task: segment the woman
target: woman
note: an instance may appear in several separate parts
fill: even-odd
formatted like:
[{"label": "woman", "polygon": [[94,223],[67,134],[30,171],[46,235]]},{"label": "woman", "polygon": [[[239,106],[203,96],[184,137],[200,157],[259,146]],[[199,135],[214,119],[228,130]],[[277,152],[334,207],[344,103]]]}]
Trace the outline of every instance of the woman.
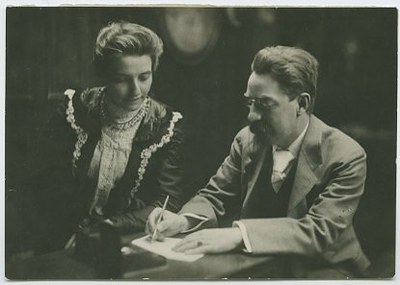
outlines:
[{"label": "woman", "polygon": [[180,209],[182,202],[182,185],[183,159],[181,153],[182,144],[181,115],[149,97],[154,72],[156,71],[162,51],[162,41],[154,32],[140,25],[124,22],[112,23],[101,30],[97,38],[94,56],[94,67],[104,82],[104,86],[81,91],[69,89],[65,92],[66,102],[57,111],[45,128],[35,162],[35,172],[21,188],[24,214],[26,222],[23,227],[23,235],[29,236],[35,250],[41,252],[61,248],[66,244],[70,244],[77,229],[90,227],[100,221],[105,221],[125,231],[142,231],[149,213],[156,207],[160,207],[169,194],[167,209],[175,212]]}]

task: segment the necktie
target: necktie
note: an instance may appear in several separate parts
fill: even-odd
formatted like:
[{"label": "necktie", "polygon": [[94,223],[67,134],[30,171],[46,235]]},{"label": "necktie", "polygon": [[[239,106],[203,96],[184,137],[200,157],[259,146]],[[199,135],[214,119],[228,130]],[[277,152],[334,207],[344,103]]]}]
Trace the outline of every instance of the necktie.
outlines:
[{"label": "necktie", "polygon": [[274,190],[277,193],[280,189],[287,174],[286,172],[290,164],[294,158],[294,157],[289,151],[285,150],[276,149],[273,153],[273,169],[271,178],[271,182]]}]

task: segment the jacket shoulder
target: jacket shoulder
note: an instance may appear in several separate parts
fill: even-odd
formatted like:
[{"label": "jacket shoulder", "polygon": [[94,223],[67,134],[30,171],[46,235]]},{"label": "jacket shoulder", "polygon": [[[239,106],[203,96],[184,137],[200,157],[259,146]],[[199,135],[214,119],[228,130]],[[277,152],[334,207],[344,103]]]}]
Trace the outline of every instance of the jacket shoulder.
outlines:
[{"label": "jacket shoulder", "polygon": [[97,109],[100,104],[101,99],[101,95],[103,91],[103,87],[96,87],[92,88],[88,88],[82,91],[78,94],[77,93],[80,102],[83,106],[83,107],[89,111],[96,109]]},{"label": "jacket shoulder", "polygon": [[231,146],[239,150],[242,154],[243,155],[249,154],[257,151],[263,144],[263,142],[258,140],[259,138],[251,131],[249,126],[245,126],[247,127],[242,128],[236,135]]},{"label": "jacket shoulder", "polygon": [[322,133],[322,144],[321,146],[324,152],[332,154],[332,155],[341,157],[345,159],[346,158],[354,157],[356,155],[366,156],[365,150],[363,148],[358,142],[340,130],[334,127],[329,126],[325,124],[324,129]]},{"label": "jacket shoulder", "polygon": [[92,87],[94,88],[78,89],[68,89],[63,92],[66,98],[67,102],[71,100],[75,109],[76,107],[78,111],[91,111],[98,108],[101,100],[101,95],[103,91],[104,87]]},{"label": "jacket shoulder", "polygon": [[148,112],[144,119],[142,124],[138,132],[137,137],[138,140],[148,140],[151,138],[160,139],[164,135],[168,133],[176,134],[181,125],[181,120],[183,116],[177,112],[173,112],[172,108],[151,98]]},{"label": "jacket shoulder", "polygon": [[254,137],[254,133],[252,133],[249,126],[245,126],[236,134],[235,139],[236,140],[241,142],[242,143],[247,143],[253,141]]},{"label": "jacket shoulder", "polygon": [[71,120],[75,122],[77,126],[81,127],[85,130],[90,132],[96,130],[100,127],[100,108],[103,91],[104,87],[93,87],[95,88],[77,89],[67,89],[64,93],[66,101],[64,105],[66,110],[65,115],[67,120],[72,125]]}]

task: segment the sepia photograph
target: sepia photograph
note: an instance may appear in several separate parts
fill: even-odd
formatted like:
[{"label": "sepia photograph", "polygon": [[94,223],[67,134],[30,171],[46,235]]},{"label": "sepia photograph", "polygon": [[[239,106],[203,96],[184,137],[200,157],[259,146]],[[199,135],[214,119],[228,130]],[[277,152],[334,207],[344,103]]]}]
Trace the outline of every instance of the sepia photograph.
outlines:
[{"label": "sepia photograph", "polygon": [[284,280],[393,280],[395,274],[396,174],[398,51],[398,11],[395,6],[351,7],[227,6],[217,5],[13,6],[5,7],[5,226],[5,281],[65,280],[70,281],[111,280],[153,281]]}]

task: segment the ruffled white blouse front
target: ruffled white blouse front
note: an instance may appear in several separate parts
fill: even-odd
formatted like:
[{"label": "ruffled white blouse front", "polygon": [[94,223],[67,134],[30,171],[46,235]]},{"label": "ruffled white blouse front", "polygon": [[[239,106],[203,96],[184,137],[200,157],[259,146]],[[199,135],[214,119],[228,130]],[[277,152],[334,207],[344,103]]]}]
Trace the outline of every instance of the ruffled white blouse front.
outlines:
[{"label": "ruffled white blouse front", "polygon": [[[90,209],[90,214],[93,214],[93,209],[97,215],[103,215],[102,208],[106,205],[110,193],[117,182],[124,175],[132,148],[133,140],[142,120],[138,120],[138,121],[126,128],[116,128],[112,125],[103,125],[101,132],[101,136],[97,144],[89,167],[88,174],[89,177],[97,182],[96,192]],[[129,114],[131,118],[137,116],[144,104],[136,111]],[[114,105],[110,111],[117,112],[122,110],[117,110]]]},{"label": "ruffled white blouse front", "polygon": [[88,172],[89,177],[97,181],[96,193],[90,211],[91,213],[95,209],[96,213],[102,215],[102,207],[107,203],[110,191],[114,188],[116,182],[122,178],[126,168],[132,148],[132,143],[139,125],[138,123],[137,126],[123,130],[118,130],[108,126],[102,128],[100,141],[99,139],[93,155]]}]

